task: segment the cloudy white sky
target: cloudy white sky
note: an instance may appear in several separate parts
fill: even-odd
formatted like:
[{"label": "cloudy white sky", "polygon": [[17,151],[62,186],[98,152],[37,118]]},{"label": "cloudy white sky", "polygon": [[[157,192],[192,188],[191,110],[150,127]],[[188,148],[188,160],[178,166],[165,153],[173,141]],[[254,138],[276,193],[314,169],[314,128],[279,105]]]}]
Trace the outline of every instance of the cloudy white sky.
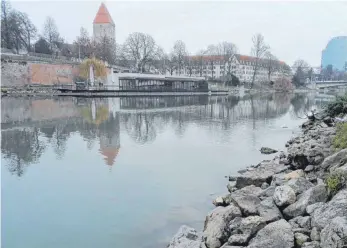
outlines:
[{"label": "cloudy white sky", "polygon": [[[235,43],[242,54],[250,54],[252,44],[251,40],[253,35],[258,32],[263,34],[274,55],[290,64],[298,58],[304,59],[314,66],[320,66],[321,52],[332,37],[339,36],[347,36],[347,1],[251,1],[194,1],[190,2],[178,1],[110,1],[104,1],[116,25],[116,35],[117,43],[123,43],[129,33],[136,32],[148,33],[153,36],[157,43],[163,47],[167,52],[171,50],[174,42],[182,39],[190,52],[194,53],[201,49],[205,48],[209,45],[223,41],[229,41]],[[41,33],[45,17],[50,16],[54,18],[61,34],[67,42],[72,42],[79,33],[79,29],[83,26],[92,34],[92,23],[101,1],[16,1],[12,0],[11,4],[16,9],[27,13]]]}]

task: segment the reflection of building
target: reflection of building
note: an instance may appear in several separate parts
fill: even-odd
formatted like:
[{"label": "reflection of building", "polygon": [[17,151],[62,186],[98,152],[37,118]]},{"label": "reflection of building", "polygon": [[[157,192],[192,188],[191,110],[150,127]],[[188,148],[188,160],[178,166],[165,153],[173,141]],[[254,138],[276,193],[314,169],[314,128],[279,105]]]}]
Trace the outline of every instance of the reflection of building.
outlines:
[{"label": "reflection of building", "polygon": [[322,68],[326,68],[328,65],[332,65],[333,69],[343,70],[347,70],[347,36],[340,36],[334,38],[330,40],[326,47],[322,52]]}]

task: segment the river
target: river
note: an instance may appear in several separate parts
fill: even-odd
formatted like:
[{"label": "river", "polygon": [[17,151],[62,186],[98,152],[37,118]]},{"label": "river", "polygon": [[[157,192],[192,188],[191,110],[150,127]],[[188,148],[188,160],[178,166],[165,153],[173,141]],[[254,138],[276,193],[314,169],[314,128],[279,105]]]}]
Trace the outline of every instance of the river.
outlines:
[{"label": "river", "polygon": [[264,145],[284,151],[285,142],[297,132],[305,112],[313,108],[320,108],[325,102],[314,94],[274,94],[239,97],[235,96],[221,97],[196,96],[192,97],[108,98],[91,99],[75,98],[36,99],[32,98],[2,98],[1,110],[1,137],[2,221],[2,247],[7,248],[96,248],[155,248],[164,247],[182,223],[201,230],[206,213],[213,208],[212,201],[217,195],[226,193],[227,176],[249,165],[271,157],[260,154],[259,149]]}]

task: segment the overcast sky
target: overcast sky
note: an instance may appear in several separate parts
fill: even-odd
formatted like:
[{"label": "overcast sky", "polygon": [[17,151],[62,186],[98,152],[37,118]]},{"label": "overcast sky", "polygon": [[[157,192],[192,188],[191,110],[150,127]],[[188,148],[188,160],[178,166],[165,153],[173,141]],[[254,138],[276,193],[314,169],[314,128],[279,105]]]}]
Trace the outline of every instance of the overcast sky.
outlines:
[{"label": "overcast sky", "polygon": [[[298,58],[302,58],[314,66],[320,66],[321,52],[332,37],[339,36],[347,36],[347,1],[329,1],[321,2],[309,1],[305,2],[293,1],[269,1],[265,2],[235,1],[195,1],[191,2],[175,1],[104,1],[116,25],[116,37],[117,43],[122,43],[131,32],[141,32],[151,34],[157,43],[169,52],[176,40],[184,41],[189,51],[193,53],[208,46],[223,41],[229,41],[235,43],[242,54],[250,54],[252,43],[252,36],[258,32],[263,34],[274,55],[291,65]],[[92,23],[101,1],[15,1],[11,0],[12,6],[16,9],[27,13],[41,33],[46,16],[54,17],[62,38],[71,43],[79,33],[79,29],[83,26],[92,34]]]}]

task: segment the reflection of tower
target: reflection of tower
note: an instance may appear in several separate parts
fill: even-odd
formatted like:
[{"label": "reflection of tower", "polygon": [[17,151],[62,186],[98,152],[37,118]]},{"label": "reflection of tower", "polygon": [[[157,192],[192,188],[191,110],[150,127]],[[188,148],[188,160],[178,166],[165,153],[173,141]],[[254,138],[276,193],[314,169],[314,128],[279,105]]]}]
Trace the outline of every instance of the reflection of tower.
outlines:
[{"label": "reflection of tower", "polygon": [[104,157],[105,162],[110,168],[111,170],[111,167],[114,163],[119,151],[120,147],[120,130],[119,115],[110,113],[110,116],[108,120],[103,123],[99,126],[100,130],[100,152]]}]

